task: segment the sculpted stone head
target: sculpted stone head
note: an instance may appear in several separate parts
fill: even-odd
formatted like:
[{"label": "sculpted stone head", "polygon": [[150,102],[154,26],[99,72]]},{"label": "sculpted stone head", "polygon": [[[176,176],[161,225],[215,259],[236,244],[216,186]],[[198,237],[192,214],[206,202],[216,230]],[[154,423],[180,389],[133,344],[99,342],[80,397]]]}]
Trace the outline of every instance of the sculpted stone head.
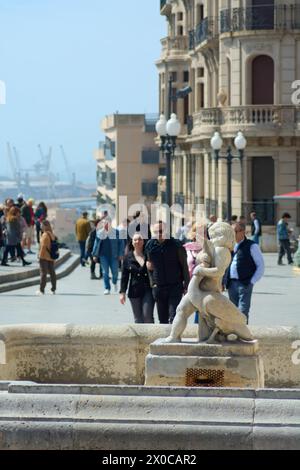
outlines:
[{"label": "sculpted stone head", "polygon": [[228,224],[224,222],[218,222],[210,227],[209,231],[209,235],[211,243],[216,247],[226,247],[232,251],[235,245],[235,233],[232,227]]}]

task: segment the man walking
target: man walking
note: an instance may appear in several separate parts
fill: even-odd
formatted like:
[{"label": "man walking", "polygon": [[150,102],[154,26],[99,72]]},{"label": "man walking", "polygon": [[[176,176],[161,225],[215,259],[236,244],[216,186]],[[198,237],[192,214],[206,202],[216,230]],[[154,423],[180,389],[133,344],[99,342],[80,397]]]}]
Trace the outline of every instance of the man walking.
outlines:
[{"label": "man walking", "polygon": [[258,218],[256,212],[255,213],[254,211],[250,213],[251,223],[251,229],[252,241],[258,245],[260,244],[260,239],[262,235],[262,226],[261,222]]},{"label": "man walking", "polygon": [[104,285],[105,286],[104,295],[109,295],[111,291],[110,277],[109,275],[111,270],[112,276],[112,282],[114,286],[114,293],[118,293],[118,288],[117,284],[118,280],[119,263],[122,259],[124,255],[124,245],[120,239],[118,230],[114,229],[112,226],[112,220],[108,217],[100,223],[100,227],[97,231],[93,252],[92,254],[95,262],[99,260],[103,271]]},{"label": "man walking", "polygon": [[287,253],[288,262],[289,264],[293,264],[293,259],[292,259],[288,227],[288,222],[291,218],[290,214],[286,212],[285,212],[280,220],[277,225],[277,235],[279,243],[279,250],[278,265],[283,265],[282,260],[283,256]]},{"label": "man walking", "polygon": [[77,240],[79,244],[81,257],[81,264],[83,267],[85,266],[87,257],[86,252],[86,241],[91,230],[91,228],[90,224],[88,220],[88,214],[87,212],[83,212],[81,217],[77,220],[75,229]]},{"label": "man walking", "polygon": [[166,226],[162,221],[154,225],[153,232],[154,238],[148,241],[145,248],[147,260],[147,267],[152,275],[153,296],[157,303],[158,316],[161,324],[165,324],[172,323],[176,314],[176,310],[182,298],[183,292],[188,288],[189,280],[189,274],[186,251],[179,241],[172,238],[168,238],[166,231]]},{"label": "man walking", "polygon": [[236,237],[236,244],[234,250],[232,262],[226,273],[224,283],[228,290],[230,300],[232,301],[247,318],[247,325],[249,322],[249,315],[251,304],[251,299],[254,285],[261,279],[264,273],[264,262],[262,254],[258,244],[246,238],[246,225],[242,223],[236,223],[233,227]]}]

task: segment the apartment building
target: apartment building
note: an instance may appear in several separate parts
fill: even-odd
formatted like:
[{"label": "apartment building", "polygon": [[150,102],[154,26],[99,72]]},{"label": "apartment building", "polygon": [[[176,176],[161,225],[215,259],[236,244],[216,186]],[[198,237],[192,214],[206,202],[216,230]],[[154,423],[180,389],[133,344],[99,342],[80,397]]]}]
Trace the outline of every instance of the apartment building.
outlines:
[{"label": "apartment building", "polygon": [[232,194],[233,213],[247,215],[254,208],[264,224],[264,248],[275,249],[276,245],[274,224],[283,211],[289,211],[298,230],[300,225],[300,205],[296,202],[281,201],[275,205],[273,195],[297,190],[300,186],[300,108],[292,104],[293,82],[300,79],[300,3],[295,1],[283,0],[160,0],[160,12],[167,18],[168,34],[162,41],[162,54],[157,63],[160,86],[160,113],[168,113],[169,86],[174,97],[178,89],[190,85],[194,91],[183,100],[172,101],[171,111],[176,112],[182,124],[182,131],[172,165],[173,199],[182,203],[203,204],[207,214],[214,213],[220,217],[226,217],[227,189],[227,160],[220,160],[217,166],[209,141],[216,130],[220,133],[224,141],[223,154],[229,145],[233,147],[233,141],[238,131],[242,131],[248,143],[242,165],[238,160],[233,163]]},{"label": "apartment building", "polygon": [[160,157],[159,149],[155,142],[155,125],[158,115],[130,114],[113,114],[104,118],[101,124],[102,129],[105,135],[105,142],[101,142],[96,153],[98,190],[98,206],[106,203],[114,205],[118,211],[119,196],[127,196],[127,203],[128,207],[134,204],[143,204],[148,205],[157,200],[157,194],[158,178],[165,173],[165,166]]}]

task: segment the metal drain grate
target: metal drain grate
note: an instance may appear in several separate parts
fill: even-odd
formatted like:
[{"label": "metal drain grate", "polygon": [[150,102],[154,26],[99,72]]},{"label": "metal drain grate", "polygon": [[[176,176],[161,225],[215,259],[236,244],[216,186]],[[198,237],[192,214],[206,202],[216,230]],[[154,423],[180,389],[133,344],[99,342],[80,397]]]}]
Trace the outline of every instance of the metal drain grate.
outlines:
[{"label": "metal drain grate", "polygon": [[216,370],[194,369],[186,369],[186,387],[224,387],[224,370]]}]

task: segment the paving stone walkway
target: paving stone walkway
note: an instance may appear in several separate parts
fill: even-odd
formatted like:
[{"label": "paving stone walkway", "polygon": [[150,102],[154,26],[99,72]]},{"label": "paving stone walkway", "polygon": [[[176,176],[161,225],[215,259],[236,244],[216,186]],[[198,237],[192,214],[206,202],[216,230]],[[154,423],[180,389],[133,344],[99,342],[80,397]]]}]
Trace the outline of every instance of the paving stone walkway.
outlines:
[{"label": "paving stone walkway", "polygon": [[[92,324],[126,324],[134,322],[129,302],[124,307],[120,305],[118,295],[103,296],[103,282],[90,280],[89,269],[80,266],[69,276],[59,281],[57,295],[53,296],[49,294],[49,287],[45,296],[39,297],[35,295],[37,287],[31,287],[15,291],[0,294],[0,324],[57,323]],[[300,272],[294,271],[292,267],[286,266],[279,267],[276,263],[277,255],[265,254],[266,270],[264,278],[255,288],[250,319],[250,325],[279,326],[300,326]],[[3,268],[7,270],[16,268]]]}]

